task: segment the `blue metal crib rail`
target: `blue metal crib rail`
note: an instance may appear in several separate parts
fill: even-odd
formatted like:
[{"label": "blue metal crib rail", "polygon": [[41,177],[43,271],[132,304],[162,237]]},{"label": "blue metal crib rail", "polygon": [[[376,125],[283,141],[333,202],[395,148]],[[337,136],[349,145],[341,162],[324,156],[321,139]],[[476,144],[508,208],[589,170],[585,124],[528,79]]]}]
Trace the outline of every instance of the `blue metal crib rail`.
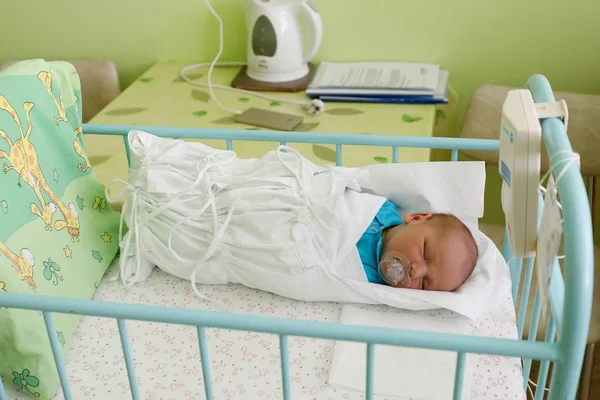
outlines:
[{"label": "blue metal crib rail", "polygon": [[[213,392],[205,327],[252,331],[279,335],[283,399],[291,399],[288,357],[288,336],[302,336],[336,340],[362,342],[367,344],[366,399],[373,399],[375,346],[383,344],[454,351],[458,353],[454,390],[454,400],[461,397],[465,358],[467,353],[491,354],[518,357],[524,359],[523,374],[526,388],[533,359],[542,360],[535,397],[542,400],[550,361],[555,363],[548,399],[574,399],[577,388],[590,320],[593,279],[593,239],[589,205],[582,177],[577,168],[564,163],[562,168],[567,168],[558,185],[564,220],[565,273],[564,278],[556,261],[550,290],[551,312],[544,342],[536,342],[541,304],[536,292],[528,340],[521,340],[534,264],[533,259],[527,260],[522,286],[520,281],[522,260],[511,260],[510,266],[515,301],[521,288],[521,302],[518,313],[519,340],[480,337],[336,324],[193,310],[171,309],[159,307],[12,293],[0,293],[0,306],[42,311],[65,399],[72,398],[59,344],[53,325],[52,313],[66,313],[117,319],[132,398],[140,399],[125,323],[127,319],[197,326],[206,398],[213,399]],[[224,139],[231,150],[234,140],[303,143],[336,144],[336,164],[341,165],[343,145],[378,146],[392,146],[394,162],[398,162],[398,148],[413,147],[452,150],[452,161],[457,161],[458,151],[464,149],[498,151],[498,140],[399,137],[385,136],[259,131],[192,129],[160,127],[84,125],[85,134],[123,135],[129,157],[126,135],[130,129],[143,130],[162,137]],[[562,122],[558,117],[542,121],[544,139],[550,158],[559,162],[567,157],[572,149]],[[551,102],[555,99],[548,81],[543,76],[535,75],[528,80],[527,87],[532,93],[536,102]],[[507,244],[502,251],[506,260],[512,259],[511,249]],[[0,382],[0,400],[7,398]]]}]

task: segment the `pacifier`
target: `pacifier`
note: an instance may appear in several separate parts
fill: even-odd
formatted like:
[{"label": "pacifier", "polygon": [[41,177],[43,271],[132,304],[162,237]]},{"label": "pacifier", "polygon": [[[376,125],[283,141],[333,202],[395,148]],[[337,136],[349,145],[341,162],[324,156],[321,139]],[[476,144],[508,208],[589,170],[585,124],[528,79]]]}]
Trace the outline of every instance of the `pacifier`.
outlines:
[{"label": "pacifier", "polygon": [[383,260],[381,260],[378,266],[378,271],[380,276],[388,285],[396,287],[399,283],[403,287],[407,287],[411,284],[410,271],[410,262],[404,254],[394,251],[390,251]]}]

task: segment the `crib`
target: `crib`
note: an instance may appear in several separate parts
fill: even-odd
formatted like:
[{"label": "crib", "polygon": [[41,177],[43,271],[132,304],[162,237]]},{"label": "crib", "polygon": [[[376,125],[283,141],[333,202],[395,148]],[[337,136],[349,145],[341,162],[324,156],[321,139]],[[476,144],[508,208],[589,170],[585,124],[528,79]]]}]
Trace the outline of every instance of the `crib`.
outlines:
[{"label": "crib", "polygon": [[[374,399],[375,351],[377,345],[401,346],[451,351],[457,354],[454,380],[453,399],[460,399],[463,394],[464,370],[466,355],[475,353],[519,358],[522,362],[523,394],[528,390],[532,360],[540,360],[535,399],[543,399],[547,392],[548,399],[575,399],[586,341],[591,311],[593,272],[593,242],[589,205],[583,179],[577,168],[566,168],[558,187],[564,218],[564,267],[555,262],[550,289],[550,310],[544,342],[536,340],[541,314],[540,298],[536,295],[532,315],[527,316],[527,303],[532,283],[535,279],[534,260],[514,259],[505,234],[503,254],[508,263],[512,280],[512,306],[516,307],[519,295],[521,300],[516,311],[517,339],[484,337],[359,326],[271,317],[90,300],[73,300],[69,298],[10,293],[0,293],[0,307],[42,311],[59,376],[63,396],[67,399],[74,399],[54,326],[53,312],[116,319],[131,399],[142,399],[136,374],[136,367],[125,321],[141,321],[193,327],[197,335],[205,399],[217,398],[211,364],[211,349],[208,344],[207,329],[222,329],[270,334],[278,336],[281,391],[281,398],[292,399],[292,382],[290,370],[290,337],[300,337],[366,343],[366,370],[364,399]],[[233,149],[234,141],[254,141],[277,142],[282,144],[307,143],[335,145],[337,165],[342,165],[343,146],[391,146],[394,164],[398,162],[398,149],[411,147],[451,150],[451,161],[458,161],[459,150],[498,151],[498,140],[437,138],[387,137],[383,136],[262,131],[254,131],[250,137],[247,131],[190,129],[161,127],[84,125],[84,133],[124,136],[134,128],[164,137],[225,140],[228,149]],[[558,117],[542,120],[543,136],[549,158],[559,160],[572,149],[563,123]],[[551,86],[544,76],[535,75],[528,80],[526,86],[531,92],[536,102],[554,102]],[[528,338],[524,339],[523,328],[527,317],[531,320]],[[0,379],[0,400],[8,399]],[[551,379],[549,390],[544,390],[549,375]],[[125,141],[128,161],[129,150]],[[548,373],[552,362],[553,371]]]}]

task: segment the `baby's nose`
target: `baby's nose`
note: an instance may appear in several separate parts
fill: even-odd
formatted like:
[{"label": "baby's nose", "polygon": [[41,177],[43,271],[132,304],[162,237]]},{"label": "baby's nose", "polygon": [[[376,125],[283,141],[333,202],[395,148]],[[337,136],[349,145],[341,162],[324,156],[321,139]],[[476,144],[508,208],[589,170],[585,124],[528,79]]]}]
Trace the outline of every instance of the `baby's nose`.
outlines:
[{"label": "baby's nose", "polygon": [[410,274],[411,279],[413,280],[422,278],[426,275],[427,271],[427,269],[425,265],[421,263],[411,263]]}]

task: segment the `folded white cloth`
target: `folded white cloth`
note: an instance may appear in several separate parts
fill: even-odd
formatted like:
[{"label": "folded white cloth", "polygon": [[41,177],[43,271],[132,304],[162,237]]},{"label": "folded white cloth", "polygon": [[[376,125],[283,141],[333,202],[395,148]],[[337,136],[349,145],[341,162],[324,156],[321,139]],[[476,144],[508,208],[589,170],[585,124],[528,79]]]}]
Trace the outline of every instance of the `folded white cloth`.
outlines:
[{"label": "folded white cloth", "polygon": [[[374,394],[381,395],[388,399],[443,400],[452,398],[453,394],[457,355],[453,352],[427,349],[395,346],[376,345],[374,365]],[[458,315],[436,315],[432,312],[380,312],[370,307],[344,306],[341,318],[341,324],[358,325],[457,334],[468,334],[471,321]],[[328,381],[332,386],[351,390],[364,391],[366,386],[366,344],[362,343],[337,341],[334,348],[333,358]],[[471,380],[469,356],[466,357],[461,399],[469,399]]]},{"label": "folded white cloth", "polygon": [[[141,131],[131,131],[128,138],[131,150],[131,169],[122,216],[130,230],[121,241],[121,279],[128,284],[144,281],[156,266],[180,278],[206,284],[238,283],[299,300],[379,304],[415,310],[447,308],[473,319],[497,305],[509,293],[510,283],[507,266],[492,241],[477,230],[475,221],[483,214],[484,164],[476,162],[393,164],[354,169],[316,166],[289,147],[268,153],[261,159],[237,159],[234,152],[214,149],[199,143],[164,139]],[[367,282],[355,245],[387,197],[407,211],[453,212],[473,228],[481,253],[474,273],[460,289],[452,293],[398,289]]]}]

